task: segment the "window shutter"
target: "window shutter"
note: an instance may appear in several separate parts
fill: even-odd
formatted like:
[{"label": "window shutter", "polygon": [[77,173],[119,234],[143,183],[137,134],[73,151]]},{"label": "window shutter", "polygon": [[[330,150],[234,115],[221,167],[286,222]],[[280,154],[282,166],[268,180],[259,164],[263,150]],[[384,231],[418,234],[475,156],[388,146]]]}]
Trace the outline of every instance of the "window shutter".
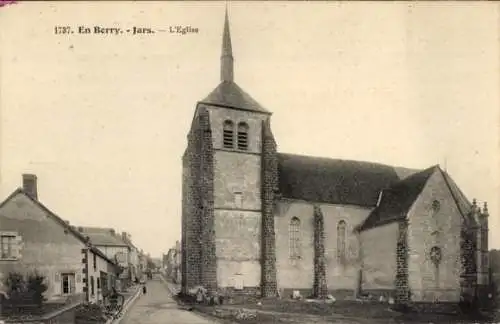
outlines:
[{"label": "window shutter", "polygon": [[71,286],[70,291],[71,293],[75,293],[76,291],[75,282],[75,278],[72,274],[72,276],[70,276],[70,288]]},{"label": "window shutter", "polygon": [[58,273],[56,273],[54,278],[55,280],[55,282],[60,282],[61,278],[61,275]]}]

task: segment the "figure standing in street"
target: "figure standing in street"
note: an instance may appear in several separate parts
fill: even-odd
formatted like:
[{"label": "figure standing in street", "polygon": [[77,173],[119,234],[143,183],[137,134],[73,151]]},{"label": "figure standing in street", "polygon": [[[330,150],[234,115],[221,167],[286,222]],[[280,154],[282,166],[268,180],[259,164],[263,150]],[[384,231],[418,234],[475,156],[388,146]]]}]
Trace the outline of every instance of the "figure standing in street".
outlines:
[{"label": "figure standing in street", "polygon": [[147,290],[146,284],[146,280],[142,279],[144,280],[141,280],[143,294],[146,294]]}]

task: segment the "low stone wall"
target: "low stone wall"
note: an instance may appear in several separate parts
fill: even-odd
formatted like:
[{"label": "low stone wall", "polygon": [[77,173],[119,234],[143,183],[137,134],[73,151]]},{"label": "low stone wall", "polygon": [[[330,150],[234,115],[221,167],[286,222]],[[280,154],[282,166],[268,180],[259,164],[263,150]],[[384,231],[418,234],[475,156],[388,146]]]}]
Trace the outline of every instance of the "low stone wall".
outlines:
[{"label": "low stone wall", "polygon": [[69,308],[67,309],[58,314],[51,318],[43,321],[44,324],[61,324],[74,323],[75,321],[75,312],[78,305],[73,306],[75,307]]},{"label": "low stone wall", "polygon": [[67,305],[56,311],[50,314],[44,316],[40,316],[31,318],[26,318],[15,320],[4,320],[4,323],[15,324],[27,323],[34,324],[66,324],[75,322],[75,313],[76,309],[82,302],[77,302],[70,305]]}]

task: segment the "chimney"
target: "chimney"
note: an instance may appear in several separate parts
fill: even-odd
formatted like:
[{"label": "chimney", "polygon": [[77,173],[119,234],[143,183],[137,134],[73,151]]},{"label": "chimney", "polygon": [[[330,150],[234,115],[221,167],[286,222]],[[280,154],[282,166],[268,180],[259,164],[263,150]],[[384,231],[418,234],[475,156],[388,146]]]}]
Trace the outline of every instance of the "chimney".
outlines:
[{"label": "chimney", "polygon": [[129,239],[128,241],[128,236],[127,232],[122,232],[122,240],[126,243],[128,243]]},{"label": "chimney", "polygon": [[115,234],[115,230],[114,229],[110,229],[110,233],[114,236]]},{"label": "chimney", "polygon": [[36,200],[38,199],[37,188],[37,176],[34,174],[24,174],[22,175],[23,181],[23,190],[32,198]]}]

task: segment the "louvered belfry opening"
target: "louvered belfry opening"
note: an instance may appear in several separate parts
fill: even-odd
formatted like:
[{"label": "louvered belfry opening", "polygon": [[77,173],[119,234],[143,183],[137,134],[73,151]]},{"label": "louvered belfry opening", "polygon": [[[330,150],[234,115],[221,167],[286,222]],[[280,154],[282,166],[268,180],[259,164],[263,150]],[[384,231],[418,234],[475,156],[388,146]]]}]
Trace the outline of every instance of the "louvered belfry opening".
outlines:
[{"label": "louvered belfry opening", "polygon": [[238,149],[241,150],[247,150],[248,148],[248,126],[246,123],[242,122],[238,124],[238,131],[237,135],[238,139]]},{"label": "louvered belfry opening", "polygon": [[234,140],[234,133],[233,129],[234,127],[232,122],[228,120],[227,119],[224,123],[223,132],[223,147],[226,148],[232,149],[234,146],[233,142]]}]

